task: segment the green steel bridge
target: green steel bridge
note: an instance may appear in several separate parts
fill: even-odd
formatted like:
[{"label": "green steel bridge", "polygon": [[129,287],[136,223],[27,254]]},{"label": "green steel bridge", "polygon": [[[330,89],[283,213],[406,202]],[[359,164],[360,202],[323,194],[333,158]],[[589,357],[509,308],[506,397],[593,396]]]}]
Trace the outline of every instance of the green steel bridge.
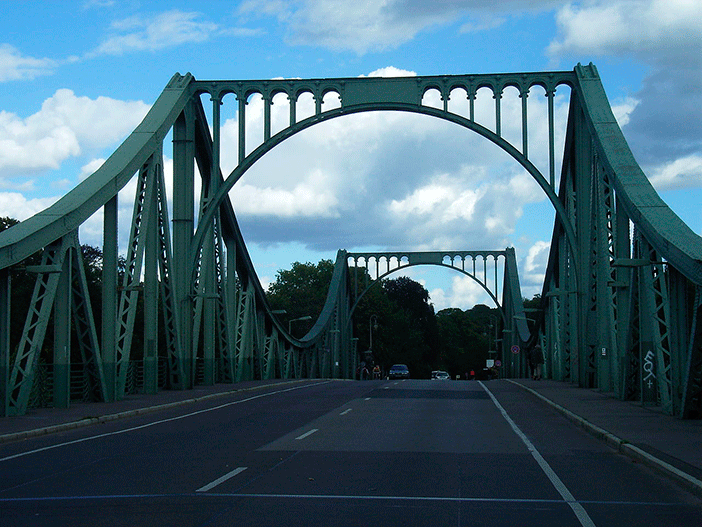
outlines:
[{"label": "green steel bridge", "polygon": [[[441,265],[468,275],[484,288],[501,312],[503,376],[526,376],[523,348],[540,342],[545,352],[545,376],[610,393],[615,397],[660,406],[663,412],[683,418],[702,418],[702,240],[663,203],[634,159],[613,114],[595,67],[591,64],[568,71],[419,77],[200,81],[189,75],[175,74],[142,122],[98,170],[46,210],[0,233],[0,413],[6,416],[24,414],[37,390],[49,391],[52,406],[65,408],[76,398],[75,379],[80,379],[80,398],[114,402],[133,390],[154,393],[160,389],[187,389],[197,385],[253,379],[317,377],[352,378],[359,361],[351,321],[357,300],[379,279],[408,265]],[[540,309],[531,315],[533,334],[526,324],[514,250],[359,253],[339,251],[324,311],[306,336],[294,339],[271,311],[248,254],[228,193],[260,157],[296,133],[337,117],[371,111],[399,111],[427,115],[460,125],[497,145],[534,178],[554,208],[555,219]],[[77,229],[101,208],[104,220],[102,305],[94,311],[90,303]],[[537,87],[547,95],[549,173],[541,173],[530,159],[527,106],[530,90]],[[12,277],[17,268],[35,274],[36,281],[20,342],[11,342]],[[221,108],[227,95],[236,100],[238,121],[238,164],[230,174],[221,173]],[[123,278],[118,272],[118,193],[136,176],[137,184]],[[521,144],[514,144],[502,136],[501,96],[506,87],[518,89],[522,106]],[[571,91],[562,166],[555,167],[554,95],[562,85]],[[250,96],[263,97],[263,142],[247,153],[246,107]],[[487,88],[494,96],[494,127],[476,123],[476,91]],[[289,98],[289,125],[272,134],[271,103],[281,93]],[[173,138],[172,208],[166,197],[163,148],[166,136]],[[130,360],[138,306],[144,309],[143,361]],[[467,94],[471,110],[467,116],[450,111],[451,92],[460,88]],[[297,100],[302,94],[312,94],[316,105],[312,116],[297,119]],[[430,89],[440,92],[444,108],[424,104],[423,97]],[[338,96],[340,104],[325,110],[322,103],[329,93]],[[26,265],[26,258],[41,253],[40,264]],[[212,102],[210,123],[202,101]],[[49,357],[49,368],[40,368],[40,356]],[[81,361],[72,360],[71,349],[79,349]]]}]

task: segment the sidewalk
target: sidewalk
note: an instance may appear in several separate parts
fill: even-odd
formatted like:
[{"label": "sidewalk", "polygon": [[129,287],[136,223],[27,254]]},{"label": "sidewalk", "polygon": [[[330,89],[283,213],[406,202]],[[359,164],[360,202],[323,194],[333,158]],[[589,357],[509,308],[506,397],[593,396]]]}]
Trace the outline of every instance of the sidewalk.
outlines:
[{"label": "sidewalk", "polygon": [[683,420],[663,414],[655,407],[643,407],[639,403],[615,399],[610,395],[590,389],[584,389],[568,383],[546,380],[517,379],[509,381],[540,398],[590,433],[605,441],[615,449],[673,478],[698,495],[702,495],[702,420]]}]

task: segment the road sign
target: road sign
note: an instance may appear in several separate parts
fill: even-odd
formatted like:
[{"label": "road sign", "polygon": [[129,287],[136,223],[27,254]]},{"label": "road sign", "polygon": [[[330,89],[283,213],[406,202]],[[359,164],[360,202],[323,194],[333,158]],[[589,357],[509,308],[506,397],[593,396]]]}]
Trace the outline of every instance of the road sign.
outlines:
[{"label": "road sign", "polygon": [[511,348],[512,353],[515,354],[519,354],[520,350],[520,347],[517,345],[513,345]]},{"label": "road sign", "polygon": [[495,360],[495,367],[501,367],[501,361],[499,360]]}]

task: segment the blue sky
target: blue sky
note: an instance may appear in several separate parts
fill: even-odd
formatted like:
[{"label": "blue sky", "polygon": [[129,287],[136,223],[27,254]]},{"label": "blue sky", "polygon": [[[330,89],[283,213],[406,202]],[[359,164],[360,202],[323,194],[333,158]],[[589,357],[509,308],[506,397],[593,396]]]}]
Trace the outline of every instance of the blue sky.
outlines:
[{"label": "blue sky", "polygon": [[[278,77],[351,77],[365,75],[435,75],[572,69],[577,62],[596,64],[617,117],[639,163],[668,204],[696,233],[702,233],[702,3],[686,0],[622,0],[571,2],[528,0],[364,0],[266,0],[187,2],[85,0],[71,2],[3,1],[0,22],[0,215],[23,219],[43,209],[93,171],[135,127],[174,73],[190,72],[198,79],[262,79]],[[463,129],[427,118],[384,113],[344,118],[310,129],[272,151],[236,185],[231,195],[255,264],[264,286],[293,262],[334,258],[337,249],[372,249],[459,250],[516,248],[525,297],[540,291],[554,215],[536,184],[503,154]],[[470,280],[456,273],[417,267],[409,276],[425,284],[437,309],[470,306],[488,300]],[[236,129],[235,102],[225,100],[222,162],[225,172],[233,168],[236,146],[226,147],[227,133]],[[539,160],[539,115],[545,98],[529,96],[534,159]],[[81,229],[81,242],[100,245],[100,223],[97,217]],[[121,231],[128,230],[130,197],[121,198]],[[557,99],[558,121],[564,125],[568,92],[560,92]],[[503,114],[509,119],[511,103],[507,95]],[[255,99],[246,114],[255,114]]]}]

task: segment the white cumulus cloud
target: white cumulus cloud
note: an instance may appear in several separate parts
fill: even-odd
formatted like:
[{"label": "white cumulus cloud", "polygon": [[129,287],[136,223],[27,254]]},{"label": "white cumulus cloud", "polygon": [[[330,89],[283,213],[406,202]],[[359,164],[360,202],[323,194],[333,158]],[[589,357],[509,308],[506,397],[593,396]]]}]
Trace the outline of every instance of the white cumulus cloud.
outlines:
[{"label": "white cumulus cloud", "polygon": [[557,20],[560,36],[550,44],[548,51],[553,55],[585,51],[598,54],[616,54],[624,52],[643,53],[692,47],[700,51],[700,37],[702,33],[702,3],[688,0],[621,0],[609,1],[597,0],[575,4],[568,3],[558,11]]},{"label": "white cumulus cloud", "polygon": [[466,32],[493,28],[503,23],[508,16],[518,16],[523,13],[549,9],[559,3],[553,0],[505,0],[498,2],[483,0],[446,0],[431,2],[420,0],[339,0],[332,2],[325,0],[303,0],[296,2],[289,2],[265,0],[247,0],[240,5],[239,12],[243,15],[276,17],[287,29],[287,39],[291,44],[320,46],[335,50],[350,50],[359,54],[394,49],[416,37],[420,32],[469,17],[472,21],[464,24],[461,31]]},{"label": "white cumulus cloud", "polygon": [[115,143],[135,128],[150,108],[145,103],[137,101],[122,101],[105,97],[91,98],[76,96],[72,90],[60,89],[43,103],[41,110],[26,118],[4,111],[0,112],[0,168],[6,173],[13,174],[29,170],[57,169],[66,158],[81,154],[86,149],[104,148]]},{"label": "white cumulus cloud", "polygon": [[114,22],[111,27],[113,35],[103,41],[93,53],[94,56],[103,54],[118,55],[133,51],[153,51],[188,43],[195,43],[202,42],[210,38],[219,28],[217,24],[202,19],[202,14],[195,12],[186,12],[175,9],[150,17],[135,16]]},{"label": "white cumulus cloud", "polygon": [[0,192],[0,207],[1,215],[22,221],[45,209],[58,200],[60,196],[32,199],[27,199],[23,194],[16,192]]},{"label": "white cumulus cloud", "polygon": [[702,187],[702,155],[698,154],[683,157],[653,168],[649,172],[649,178],[653,186],[659,191],[679,188]]},{"label": "white cumulus cloud", "polygon": [[30,80],[39,76],[51,74],[57,66],[57,62],[51,59],[45,58],[37,58],[24,55],[14,47],[8,44],[0,44],[0,82],[23,80]]}]

